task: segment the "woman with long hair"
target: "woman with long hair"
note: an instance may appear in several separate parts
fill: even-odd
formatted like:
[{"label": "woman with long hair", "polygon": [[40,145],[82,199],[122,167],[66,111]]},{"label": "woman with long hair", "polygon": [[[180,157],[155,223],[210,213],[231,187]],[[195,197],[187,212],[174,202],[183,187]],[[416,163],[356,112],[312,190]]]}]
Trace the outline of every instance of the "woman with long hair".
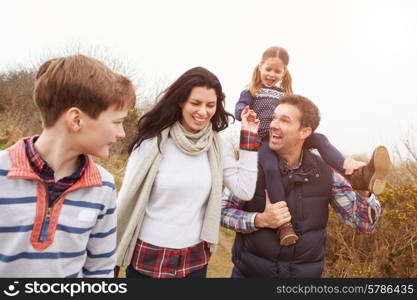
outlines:
[{"label": "woman with long hair", "polygon": [[206,277],[208,260],[218,241],[220,221],[221,190],[225,186],[241,199],[250,200],[254,193],[257,177],[257,134],[259,123],[255,113],[247,107],[242,115],[242,125],[239,161],[236,161],[234,151],[230,142],[222,138],[218,133],[228,127],[228,118],[233,116],[225,111],[222,87],[217,77],[205,68],[197,67],[187,71],[165,90],[156,106],[139,120],[137,135],[131,148],[131,152],[120,192],[118,196],[118,233],[117,266],[128,266],[126,273],[127,277],[175,278]]}]

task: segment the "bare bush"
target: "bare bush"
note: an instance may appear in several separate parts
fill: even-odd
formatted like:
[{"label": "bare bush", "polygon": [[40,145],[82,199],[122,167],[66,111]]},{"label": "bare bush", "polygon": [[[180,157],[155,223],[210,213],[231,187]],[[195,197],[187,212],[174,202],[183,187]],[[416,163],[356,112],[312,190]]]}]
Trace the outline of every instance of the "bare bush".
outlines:
[{"label": "bare bush", "polygon": [[0,136],[4,144],[11,144],[19,137],[39,133],[41,129],[41,124],[40,119],[32,99],[34,75],[34,71],[30,69],[20,69],[16,71],[0,74]]},{"label": "bare bush", "polygon": [[417,233],[416,229],[417,219],[417,188],[409,186],[400,187],[389,187],[379,198],[382,205],[382,214],[375,234],[371,235],[360,234],[355,229],[350,229],[332,212],[327,229],[328,236],[324,277],[417,277],[417,254],[415,250],[417,243]]},{"label": "bare bush", "polygon": [[[394,186],[402,186],[404,185],[417,186],[417,142],[416,137],[412,134],[410,134],[406,137],[405,137],[402,143],[402,150],[401,152],[398,146],[394,148],[394,164],[392,170],[389,175],[389,182]],[[412,126],[409,132],[414,133]]]}]

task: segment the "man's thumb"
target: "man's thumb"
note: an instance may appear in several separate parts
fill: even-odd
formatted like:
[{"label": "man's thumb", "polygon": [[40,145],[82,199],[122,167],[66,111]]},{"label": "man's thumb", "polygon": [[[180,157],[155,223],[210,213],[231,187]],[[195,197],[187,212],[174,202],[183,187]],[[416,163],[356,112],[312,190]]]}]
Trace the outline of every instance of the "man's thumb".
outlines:
[{"label": "man's thumb", "polygon": [[265,207],[271,206],[272,205],[270,199],[269,195],[266,189],[265,190]]}]

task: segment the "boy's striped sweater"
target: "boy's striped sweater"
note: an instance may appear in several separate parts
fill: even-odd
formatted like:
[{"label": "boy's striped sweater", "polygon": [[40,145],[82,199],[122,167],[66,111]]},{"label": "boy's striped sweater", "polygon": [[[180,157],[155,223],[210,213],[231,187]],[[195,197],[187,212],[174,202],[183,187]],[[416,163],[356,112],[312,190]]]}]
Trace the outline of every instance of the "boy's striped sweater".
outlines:
[{"label": "boy's striped sweater", "polygon": [[38,176],[31,168],[25,152],[24,140],[22,139],[9,149],[0,151],[0,277],[112,277],[115,264],[116,232],[116,208],[115,187],[112,175],[103,168],[97,165],[89,157],[85,170],[79,180],[72,186],[66,190],[50,209],[48,209],[47,189]]}]

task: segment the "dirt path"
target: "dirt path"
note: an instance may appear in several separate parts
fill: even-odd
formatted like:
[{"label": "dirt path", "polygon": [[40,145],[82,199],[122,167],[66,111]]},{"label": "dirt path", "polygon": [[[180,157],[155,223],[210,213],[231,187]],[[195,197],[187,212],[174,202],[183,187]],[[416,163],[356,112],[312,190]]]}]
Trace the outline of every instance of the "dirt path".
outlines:
[{"label": "dirt path", "polygon": [[231,259],[231,249],[233,244],[234,238],[231,234],[225,234],[221,229],[219,237],[219,243],[216,251],[211,258],[209,262],[208,269],[208,278],[230,278],[231,271],[233,266]]},{"label": "dirt path", "polygon": [[231,253],[232,245],[233,247],[234,238],[232,238],[226,235],[222,232],[220,232],[219,241],[219,242],[225,249],[228,253]]}]

